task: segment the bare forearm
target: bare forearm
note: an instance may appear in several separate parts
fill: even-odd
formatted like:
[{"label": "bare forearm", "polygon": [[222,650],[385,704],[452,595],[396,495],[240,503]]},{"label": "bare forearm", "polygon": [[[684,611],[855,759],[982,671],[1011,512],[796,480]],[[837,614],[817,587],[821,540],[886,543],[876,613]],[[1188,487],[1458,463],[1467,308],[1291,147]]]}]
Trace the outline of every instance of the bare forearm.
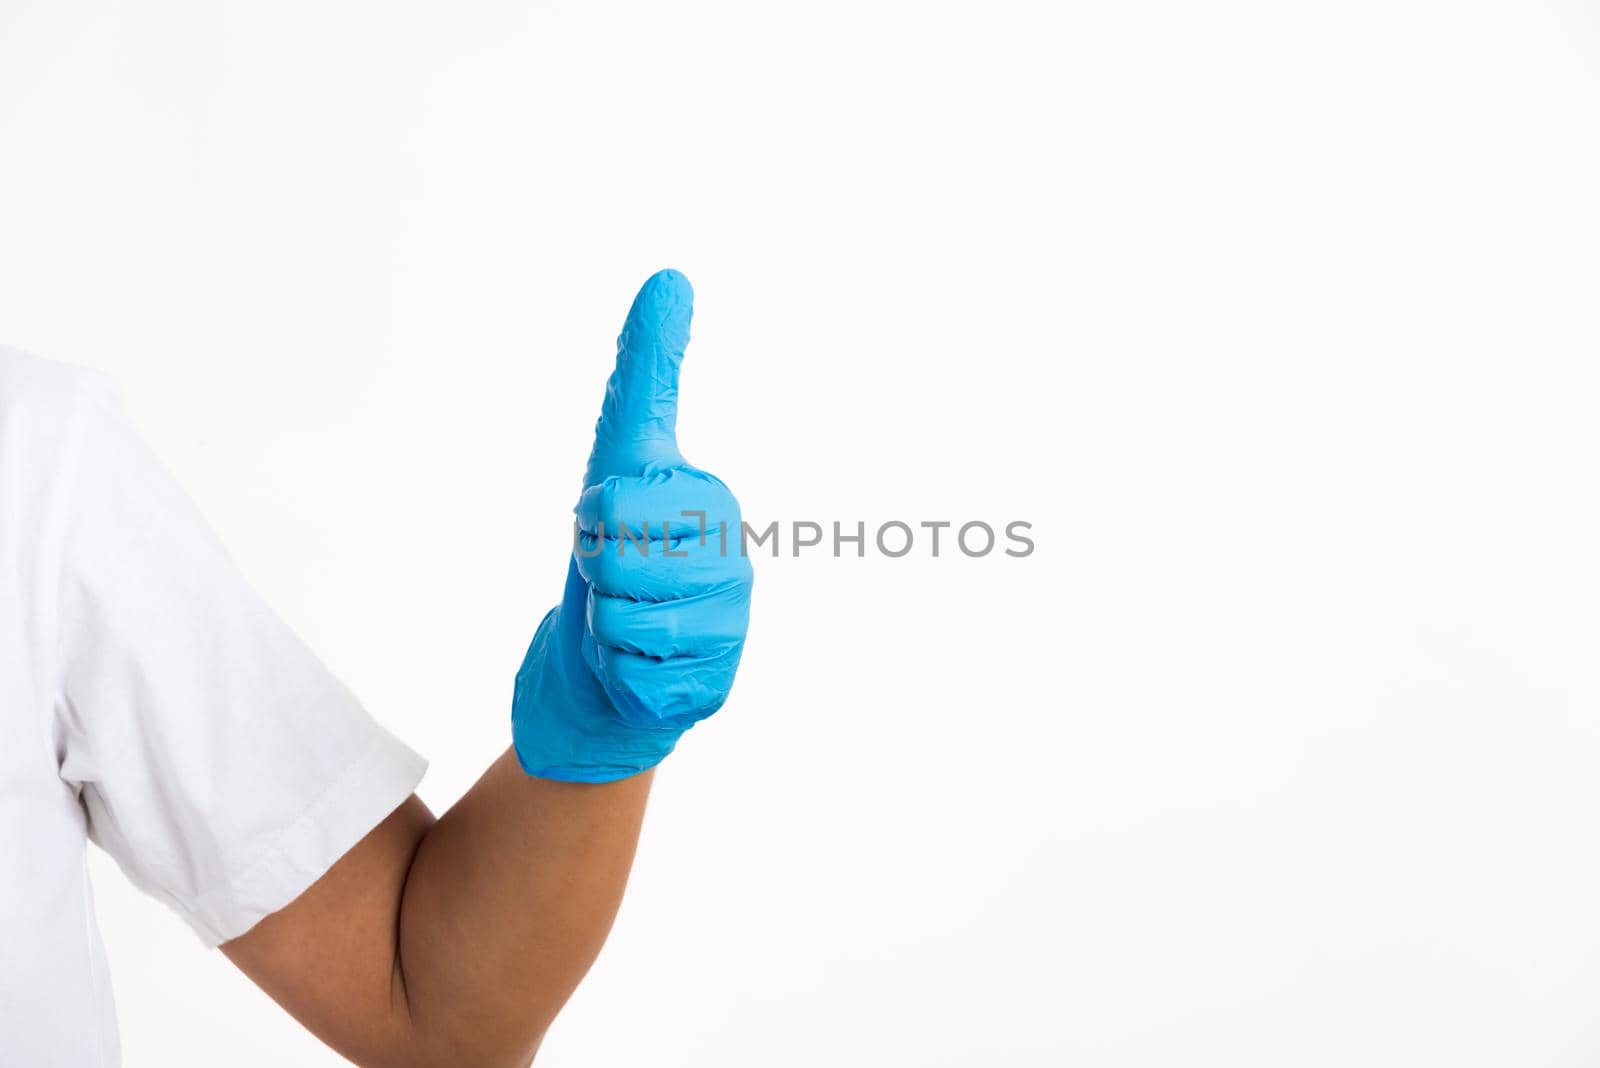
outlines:
[{"label": "bare forearm", "polygon": [[527,777],[509,749],[423,838],[409,869],[399,910],[397,975],[416,1035],[453,1064],[523,1064],[530,1060],[542,1035],[598,954],[620,903],[633,858],[651,777],[650,773],[606,784],[567,783]]},{"label": "bare forearm", "polygon": [[324,1041],[363,1068],[497,1068],[527,1064],[547,1027],[599,952],[621,899],[644,811],[650,773],[606,784],[571,784],[528,777],[508,749],[459,802],[437,821],[413,795],[294,902],[222,949],[274,999]]}]

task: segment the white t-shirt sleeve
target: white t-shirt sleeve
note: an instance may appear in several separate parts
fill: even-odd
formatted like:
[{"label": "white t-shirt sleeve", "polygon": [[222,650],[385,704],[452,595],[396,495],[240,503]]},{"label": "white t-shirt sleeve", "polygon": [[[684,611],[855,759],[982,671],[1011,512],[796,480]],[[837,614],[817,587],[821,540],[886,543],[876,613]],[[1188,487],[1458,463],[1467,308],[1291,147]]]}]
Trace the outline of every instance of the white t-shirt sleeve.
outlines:
[{"label": "white t-shirt sleeve", "polygon": [[383,730],[247,584],[188,497],[133,429],[107,379],[86,371],[74,416],[60,558],[61,774],[81,787],[92,839],[113,856],[135,884],[171,905],[211,945],[239,936],[265,916],[289,904],[411,793],[426,767],[421,758]]}]

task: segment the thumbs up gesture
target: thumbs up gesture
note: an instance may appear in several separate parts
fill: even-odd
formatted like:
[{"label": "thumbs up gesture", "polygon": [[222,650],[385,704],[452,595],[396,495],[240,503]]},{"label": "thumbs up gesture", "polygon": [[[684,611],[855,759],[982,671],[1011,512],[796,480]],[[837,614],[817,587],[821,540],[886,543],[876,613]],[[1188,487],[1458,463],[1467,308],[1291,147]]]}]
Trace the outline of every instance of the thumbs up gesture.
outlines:
[{"label": "thumbs up gesture", "polygon": [[541,622],[516,678],[512,715],[514,746],[525,772],[540,778],[597,783],[623,778],[653,767],[672,751],[681,733],[723,706],[734,680],[748,623],[753,570],[741,550],[741,519],[737,501],[720,479],[687,463],[676,446],[678,375],[689,336],[693,294],[685,276],[667,269],[652,276],[637,294],[618,341],[617,364],[609,380],[577,508],[577,536],[561,603]]}]

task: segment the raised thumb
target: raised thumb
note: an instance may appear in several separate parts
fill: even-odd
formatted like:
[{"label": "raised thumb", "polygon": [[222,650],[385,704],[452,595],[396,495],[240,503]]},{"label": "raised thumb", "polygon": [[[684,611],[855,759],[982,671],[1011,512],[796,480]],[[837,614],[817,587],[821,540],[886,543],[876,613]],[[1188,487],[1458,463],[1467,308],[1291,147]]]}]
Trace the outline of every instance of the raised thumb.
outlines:
[{"label": "raised thumb", "polygon": [[635,298],[618,339],[616,366],[608,381],[604,401],[583,486],[590,487],[613,475],[635,477],[684,462],[675,438],[679,371],[689,337],[694,292],[685,276],[673,269],[659,271],[646,281]]}]

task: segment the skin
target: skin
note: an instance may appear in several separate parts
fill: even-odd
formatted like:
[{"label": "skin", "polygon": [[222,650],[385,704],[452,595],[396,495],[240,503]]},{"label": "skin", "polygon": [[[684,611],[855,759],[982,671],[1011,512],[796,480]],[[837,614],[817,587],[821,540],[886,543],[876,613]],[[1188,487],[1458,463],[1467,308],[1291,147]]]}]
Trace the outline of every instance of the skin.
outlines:
[{"label": "skin", "polygon": [[614,920],[632,862],[653,773],[600,784],[565,783],[526,776],[509,748],[459,802],[438,819],[413,795],[296,900],[222,948],[224,953],[281,1006],[332,1048],[363,1068],[526,1066],[531,1063],[546,1030],[593,962]]}]

